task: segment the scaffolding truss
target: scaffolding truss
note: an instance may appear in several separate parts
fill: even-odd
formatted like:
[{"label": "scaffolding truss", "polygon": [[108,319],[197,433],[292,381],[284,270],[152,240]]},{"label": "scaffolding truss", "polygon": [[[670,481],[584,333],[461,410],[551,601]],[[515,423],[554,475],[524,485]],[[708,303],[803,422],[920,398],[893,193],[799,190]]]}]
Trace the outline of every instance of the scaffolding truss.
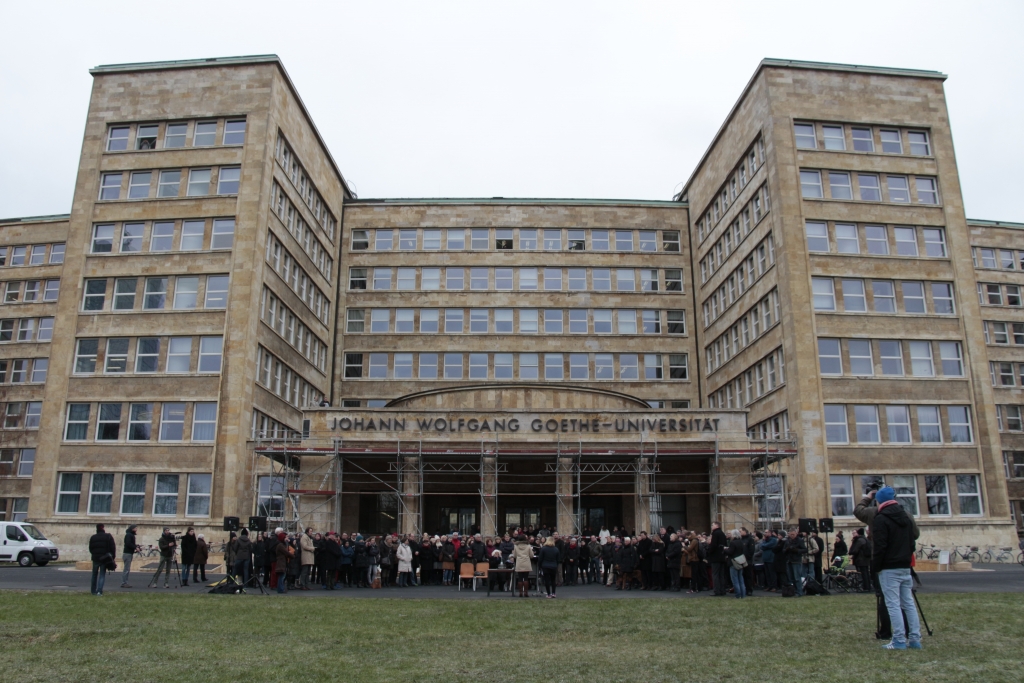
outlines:
[{"label": "scaffolding truss", "polygon": [[781,464],[785,459],[796,456],[797,439],[792,433],[777,438],[751,441],[747,463],[727,456],[718,448],[719,442],[715,442],[716,449],[715,458],[709,462],[709,476],[711,484],[712,519],[719,522],[725,530],[742,527],[753,528],[783,528],[792,497],[786,499],[782,484]]}]

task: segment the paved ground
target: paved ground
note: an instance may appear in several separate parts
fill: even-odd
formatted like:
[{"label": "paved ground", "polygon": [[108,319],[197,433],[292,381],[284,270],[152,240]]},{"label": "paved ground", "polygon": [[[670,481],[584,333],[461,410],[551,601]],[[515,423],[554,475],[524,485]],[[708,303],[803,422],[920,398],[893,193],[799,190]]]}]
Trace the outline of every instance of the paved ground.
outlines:
[{"label": "paved ground", "polygon": [[[989,565],[984,569],[967,572],[941,573],[933,572],[920,574],[922,582],[921,593],[1024,592],[1024,568],[1018,564],[1008,565]],[[27,568],[8,566],[0,568],[0,589],[21,590],[89,591],[91,575],[89,571],[77,571],[67,566],[53,565],[45,567],[34,566]],[[479,589],[475,592],[466,588],[460,592],[455,587],[432,587],[390,588],[381,590],[343,589],[330,592],[317,588],[311,591],[295,591],[289,594],[294,597],[409,598],[486,599],[486,590]],[[578,599],[697,599],[710,597],[711,593],[690,594],[683,592],[618,591],[604,586],[592,585],[559,588],[559,598]],[[114,575],[109,575],[104,592],[108,594],[119,592],[201,593],[209,590],[206,585],[224,577],[208,573],[208,582],[181,588],[145,588],[153,575],[149,573],[133,573],[130,582],[135,588],[119,589],[120,571]],[[511,594],[492,593],[492,598],[508,598]],[[778,595],[758,592],[760,596],[778,597]]]}]

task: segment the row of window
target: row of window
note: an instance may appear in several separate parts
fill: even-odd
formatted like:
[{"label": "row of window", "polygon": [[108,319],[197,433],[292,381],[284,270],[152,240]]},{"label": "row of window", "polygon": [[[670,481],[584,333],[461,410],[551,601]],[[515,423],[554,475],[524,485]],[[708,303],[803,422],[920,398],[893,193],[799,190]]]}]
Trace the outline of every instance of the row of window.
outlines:
[{"label": "row of window", "polygon": [[801,197],[811,199],[852,200],[909,204],[913,202],[929,205],[939,205],[937,180],[933,177],[913,176],[913,195],[909,176],[903,175],[860,173],[852,174],[845,171],[829,171],[800,169]]},{"label": "row of window", "polygon": [[306,326],[301,321],[291,310],[265,286],[262,293],[260,318],[284,340],[306,358],[311,364],[322,372],[326,372],[327,345]]},{"label": "row of window", "polygon": [[254,409],[252,413],[252,418],[251,437],[254,439],[277,439],[298,440],[302,438],[302,433],[275,419],[258,410]]},{"label": "row of window", "polygon": [[972,256],[975,268],[1017,270],[1024,271],[1024,250],[1015,250],[978,247],[972,247]]},{"label": "row of window", "polygon": [[708,396],[709,409],[722,408],[726,409],[741,408],[752,403],[785,383],[785,361],[782,347],[776,349],[741,372],[719,389]]},{"label": "row of window", "polygon": [[323,395],[312,385],[305,380],[299,372],[295,371],[283,361],[260,345],[257,352],[257,382],[274,394],[297,408],[319,405]]},{"label": "row of window", "polygon": [[774,238],[769,233],[732,272],[724,281],[702,304],[704,327],[708,327],[717,319],[775,264]]},{"label": "row of window", "polygon": [[60,280],[56,279],[46,280],[4,281],[3,304],[9,304],[47,302],[56,302],[59,296]]},{"label": "row of window", "polygon": [[[812,277],[813,305],[815,311],[838,311],[837,299],[842,301],[842,312],[861,312],[919,314],[955,315],[955,306],[952,284],[939,282],[925,283],[914,281],[900,281],[898,289],[892,280],[839,279]],[[839,292],[835,291],[838,282]]]},{"label": "row of window", "polygon": [[587,380],[654,381],[666,379],[688,380],[688,354],[536,353],[422,353],[345,353],[344,375],[346,379],[459,379],[532,380],[558,381],[566,379],[582,381]]},{"label": "row of window", "polygon": [[[470,250],[479,251],[491,250],[550,251],[581,251],[658,252],[659,230],[606,229],[469,228],[427,229],[408,228],[400,229],[352,230],[351,251],[365,251],[371,248],[376,251],[412,251],[419,250],[432,251],[441,250],[454,251]],[[676,253],[680,252],[680,233],[676,231],[660,231],[661,251]]]},{"label": "row of window", "polygon": [[750,439],[755,440],[773,440],[786,439],[790,438],[788,411],[781,412],[748,428],[747,432]]},{"label": "row of window", "polygon": [[[925,497],[925,510],[929,516],[978,516],[982,515],[981,492],[978,475],[972,474],[940,475],[919,475],[923,481]],[[897,501],[910,515],[920,516],[918,492],[919,488],[918,475],[889,475],[885,478],[880,475],[830,475],[832,517],[853,517],[856,503],[860,501],[862,489],[854,489],[855,478],[863,487],[888,484],[894,489]],[[952,497],[949,482],[950,477],[955,478],[956,495]]]},{"label": "row of window", "polygon": [[0,320],[0,343],[19,342],[47,342],[52,340],[54,317],[45,317],[43,318],[32,318],[6,319]]},{"label": "row of window", "polygon": [[18,384],[33,383],[38,384],[45,383],[47,377],[49,360],[45,358],[36,358],[32,359],[0,359],[0,384]]},{"label": "row of window", "polygon": [[[388,399],[341,399],[341,408],[357,408],[361,407],[374,408],[379,408],[386,407]],[[690,400],[672,400],[652,399],[645,402],[652,408],[657,409],[663,409],[667,408],[676,409],[689,409],[690,405]]]},{"label": "row of window", "polygon": [[223,336],[198,337],[198,345],[193,337],[143,337],[139,338],[117,337],[103,339],[95,338],[77,339],[74,364],[74,375],[101,373],[105,374],[150,373],[164,372],[168,374],[219,373],[222,367]]},{"label": "row of window", "polygon": [[906,226],[865,225],[836,222],[832,224],[821,221],[806,221],[805,228],[809,252],[822,253],[893,255],[908,257],[924,256],[938,258],[948,257],[944,229]]},{"label": "row of window", "polygon": [[856,376],[898,376],[931,377],[937,376],[936,365],[941,369],[941,375],[947,377],[964,377],[964,363],[961,343],[952,341],[844,339],[818,338],[819,367],[822,375],[835,376],[847,375]]},{"label": "row of window", "polygon": [[2,428],[7,430],[38,429],[40,425],[42,406],[42,401],[35,401],[23,402],[9,402],[3,405],[3,419]]},{"label": "row of window", "polygon": [[[65,441],[113,441],[146,442],[152,441],[155,430],[160,442],[215,442],[218,405],[216,402],[165,402],[161,403],[68,403],[64,436]],[[159,423],[154,426],[154,419],[158,416]]]},{"label": "row of window", "polygon": [[903,130],[895,128],[884,128],[876,129],[869,126],[852,125],[848,127],[842,124],[826,123],[800,122],[794,124],[795,141],[797,149],[823,149],[829,151],[851,151],[872,153],[879,151],[884,154],[904,154],[905,148],[911,156],[931,156],[931,149],[928,131],[919,130]]},{"label": "row of window", "polygon": [[272,232],[268,231],[265,257],[267,262],[285,283],[318,319],[327,324],[330,319],[331,302],[315,283],[313,278],[300,265],[298,259],[294,258],[288,249],[274,236]]},{"label": "row of window", "polygon": [[751,231],[770,210],[768,189],[766,184],[760,187],[757,192],[721,236],[709,249],[706,255],[700,261],[700,267],[702,283],[707,281],[718,270],[733,251],[739,249],[742,242]]},{"label": "row of window", "polygon": [[[117,278],[113,280],[113,292],[108,294],[108,279],[86,279],[82,307],[84,312],[151,310],[165,310],[169,299],[173,310],[216,309],[226,309],[229,281],[229,275],[209,275],[207,276],[139,277]],[[139,285],[144,279],[144,287],[140,294]],[[108,295],[112,303],[107,309]]]},{"label": "row of window", "polygon": [[308,223],[299,216],[292,202],[286,197],[283,189],[275,181],[271,198],[272,208],[280,220],[320,271],[327,279],[331,280],[333,269],[333,259],[330,255],[331,249],[325,246]]},{"label": "row of window", "polygon": [[62,242],[50,244],[39,244],[20,246],[0,246],[0,267],[9,266],[13,267],[20,266],[33,266],[49,264],[60,264],[64,262],[66,244]]},{"label": "row of window", "polygon": [[473,267],[469,268],[455,267],[439,268],[433,267],[349,268],[349,290],[367,290],[371,284],[374,291],[405,290],[440,290],[443,281],[445,291],[464,291],[468,282],[470,291],[590,291],[651,292],[656,291],[683,292],[683,269],[675,269],[656,269],[610,268],[543,268],[529,267],[505,268]]},{"label": "row of window", "polygon": [[777,289],[773,289],[750,309],[735,323],[705,348],[706,365],[708,374],[712,373],[765,333],[780,320],[780,302]]},{"label": "row of window", "polygon": [[285,138],[279,130],[275,151],[275,157],[315,218],[319,225],[323,228],[331,242],[334,242],[337,220],[310,179]]},{"label": "row of window", "polygon": [[986,344],[1006,345],[1011,344],[1015,345],[1024,345],[1024,323],[1011,322],[984,321],[984,331]]},{"label": "row of window", "polygon": [[860,405],[826,404],[824,410],[827,444],[881,444],[886,434],[885,444],[914,444],[913,434],[917,434],[916,442],[923,444],[962,443],[973,443],[973,432],[969,406],[901,405]]},{"label": "row of window", "polygon": [[102,173],[98,200],[136,199],[191,197],[197,197],[213,195],[238,195],[241,169],[237,166],[182,169],[171,169]]},{"label": "row of window", "polygon": [[19,449],[5,448],[0,450],[0,477],[8,477],[12,476],[23,477],[31,477],[34,470],[34,463],[36,452],[36,448],[25,448]]},{"label": "row of window", "polygon": [[997,418],[999,431],[1024,431],[1024,421],[1022,421],[1022,406],[1018,405],[1012,405],[1002,404],[996,406]]},{"label": "row of window", "polygon": [[162,252],[177,251],[228,250],[233,246],[235,218],[217,218],[213,219],[158,220],[147,222],[106,223],[94,225],[90,250],[91,254],[114,253],[140,253],[148,242],[148,252]]},{"label": "row of window", "polygon": [[685,310],[659,310],[609,309],[510,309],[396,309],[392,315],[392,309],[348,309],[346,319],[346,332],[382,334],[394,333],[449,334],[510,334],[514,333],[527,334],[685,334]]},{"label": "row of window", "polygon": [[162,122],[127,125],[114,125],[108,128],[106,147],[107,151],[168,149],[215,146],[219,138],[222,145],[241,145],[245,142],[246,121],[242,119],[229,119],[225,121],[217,120]]},{"label": "row of window", "polygon": [[1003,451],[1004,464],[1006,469],[1005,473],[1007,478],[1024,478],[1024,451]]},{"label": "row of window", "polygon": [[720,219],[724,216],[728,209],[736,200],[740,193],[747,185],[748,179],[752,179],[759,168],[765,163],[766,157],[763,139],[759,135],[756,140],[750,145],[711,201],[709,207],[704,211],[696,222],[699,243],[709,236]]},{"label": "row of window", "polygon": [[[90,515],[110,515],[119,510],[119,514],[125,516],[145,516],[147,494],[151,501],[151,515],[159,517],[179,517],[180,494],[185,493],[184,506],[186,517],[209,517],[212,482],[212,474],[180,474],[94,473],[90,474],[62,472],[60,476],[56,511],[57,515],[68,515],[81,514],[83,494],[87,497],[85,512]],[[184,491],[178,491],[183,477],[187,478],[187,485]],[[119,507],[115,502],[115,491],[120,491]],[[152,490],[147,489],[150,478],[154,481]],[[88,488],[83,491],[83,484],[88,477]],[[120,478],[119,487],[115,481],[116,477]]]},{"label": "row of window", "polygon": [[[28,504],[29,500],[26,496],[25,498],[11,498],[12,510],[11,521],[18,522],[27,520]],[[6,499],[0,498],[0,521],[4,520]]]},{"label": "row of window", "polygon": [[1024,387],[1024,363],[1018,363],[995,361],[990,361],[990,376],[994,387],[1012,387],[1019,386]]},{"label": "row of window", "polygon": [[977,290],[980,304],[990,306],[1001,306],[1022,307],[1021,289],[1019,285],[991,283],[977,283]]}]

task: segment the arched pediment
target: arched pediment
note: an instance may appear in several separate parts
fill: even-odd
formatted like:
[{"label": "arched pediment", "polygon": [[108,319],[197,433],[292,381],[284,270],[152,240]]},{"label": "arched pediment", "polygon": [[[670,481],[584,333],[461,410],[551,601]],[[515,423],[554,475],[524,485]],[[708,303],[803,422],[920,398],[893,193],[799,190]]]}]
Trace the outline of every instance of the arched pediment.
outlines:
[{"label": "arched pediment", "polygon": [[627,394],[597,388],[573,386],[553,386],[549,384],[500,384],[468,385],[440,388],[407,395],[392,400],[384,407],[414,410],[499,410],[503,411],[586,410],[650,410],[649,405],[645,401]]}]

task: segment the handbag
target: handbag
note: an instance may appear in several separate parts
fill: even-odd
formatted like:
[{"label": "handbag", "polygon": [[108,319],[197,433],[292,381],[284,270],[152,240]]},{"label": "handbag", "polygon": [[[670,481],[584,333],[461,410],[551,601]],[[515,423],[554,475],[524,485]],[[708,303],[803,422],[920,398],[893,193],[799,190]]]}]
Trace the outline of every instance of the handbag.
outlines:
[{"label": "handbag", "polygon": [[747,567],[748,563],[745,555],[742,554],[732,559],[732,564],[736,570],[741,570]]}]

